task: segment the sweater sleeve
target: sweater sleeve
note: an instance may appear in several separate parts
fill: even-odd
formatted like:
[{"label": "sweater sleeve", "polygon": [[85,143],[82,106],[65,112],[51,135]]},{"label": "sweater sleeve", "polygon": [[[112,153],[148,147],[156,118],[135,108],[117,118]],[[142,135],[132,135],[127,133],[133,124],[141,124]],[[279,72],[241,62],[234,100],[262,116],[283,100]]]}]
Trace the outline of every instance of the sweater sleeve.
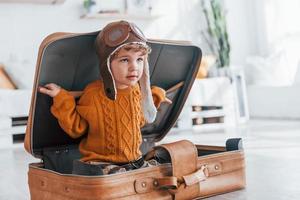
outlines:
[{"label": "sweater sleeve", "polygon": [[143,114],[143,112],[141,112],[141,114],[140,127],[141,127],[145,126],[146,122],[145,118]]},{"label": "sweater sleeve", "polygon": [[161,88],[156,86],[152,86],[151,88],[153,100],[156,107],[157,108],[159,108],[162,102],[164,102],[166,99],[166,92],[165,90]]},{"label": "sweater sleeve", "polygon": [[[73,96],[69,94],[66,90],[62,89],[61,90],[53,99],[53,104],[51,108],[51,113],[57,118],[59,123],[61,127],[67,134],[73,138],[77,138],[81,136],[86,132],[88,128],[88,124],[86,120],[81,116],[85,114],[85,112],[88,112],[88,107],[84,105],[84,93],[83,95],[80,99],[79,101],[79,105],[77,105]],[[77,110],[82,110],[82,112],[81,113]]]}]

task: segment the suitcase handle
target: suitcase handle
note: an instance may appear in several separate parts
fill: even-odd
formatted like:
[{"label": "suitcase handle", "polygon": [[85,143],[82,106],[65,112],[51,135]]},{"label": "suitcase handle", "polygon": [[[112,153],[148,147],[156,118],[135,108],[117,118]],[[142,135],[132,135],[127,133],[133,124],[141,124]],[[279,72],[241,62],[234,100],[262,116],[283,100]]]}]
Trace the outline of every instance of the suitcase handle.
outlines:
[{"label": "suitcase handle", "polygon": [[201,166],[201,168],[195,172],[191,174],[181,177],[183,178],[178,178],[173,176],[169,176],[156,179],[156,183],[155,181],[154,184],[157,184],[160,189],[165,189],[169,190],[172,194],[177,192],[178,188],[179,188],[183,185],[184,187],[193,185],[202,181],[206,180],[208,176],[208,170],[206,166]]},{"label": "suitcase handle", "polygon": [[175,197],[175,199],[193,199],[199,196],[200,192],[200,188],[198,183],[206,179],[208,173],[205,166],[201,166],[200,169],[197,169],[198,151],[195,145],[191,142],[187,140],[183,140],[172,143],[159,145],[153,148],[164,153],[168,157],[172,164],[172,177],[164,177],[163,181],[159,180],[160,184],[159,188],[167,188],[167,191]]}]

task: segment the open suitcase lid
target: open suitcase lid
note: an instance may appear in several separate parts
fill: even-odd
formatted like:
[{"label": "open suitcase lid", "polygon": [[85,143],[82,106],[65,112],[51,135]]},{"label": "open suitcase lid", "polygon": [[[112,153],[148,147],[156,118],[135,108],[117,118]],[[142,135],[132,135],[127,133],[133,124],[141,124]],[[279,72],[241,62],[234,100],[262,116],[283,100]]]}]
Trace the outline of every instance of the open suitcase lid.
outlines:
[{"label": "open suitcase lid", "polygon": [[[82,91],[87,84],[99,78],[100,76],[98,64],[98,58],[96,54],[94,43],[96,37],[99,32],[82,34],[64,33],[54,33],[45,38],[40,46],[37,60],[36,71],[30,109],[29,117],[24,145],[27,151],[36,157],[41,157],[43,148],[79,143],[80,139],[72,139],[61,129],[55,117],[51,114],[50,109],[52,102],[52,98],[38,92],[38,86],[52,82],[57,84],[70,91]],[[188,42],[149,40],[148,44],[152,49],[149,59],[151,81],[151,85],[155,85],[167,90],[167,96],[174,102],[170,105],[163,103],[158,110],[158,114],[155,122],[142,128],[142,132],[144,141],[149,141],[156,142],[162,139],[174,125],[182,109],[194,81],[200,65],[202,55],[200,48],[189,44]]]}]

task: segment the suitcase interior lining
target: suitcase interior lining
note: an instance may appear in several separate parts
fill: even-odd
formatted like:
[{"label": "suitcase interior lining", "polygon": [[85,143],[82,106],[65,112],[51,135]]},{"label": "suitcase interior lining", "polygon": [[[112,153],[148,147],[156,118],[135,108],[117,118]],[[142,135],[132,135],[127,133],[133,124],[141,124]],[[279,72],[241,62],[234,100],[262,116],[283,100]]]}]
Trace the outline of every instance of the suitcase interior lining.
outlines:
[{"label": "suitcase interior lining", "polygon": [[[157,115],[155,120],[153,123],[149,124],[148,124],[141,129],[142,133],[144,137],[150,137],[148,138],[155,137],[153,136],[158,134],[154,133],[153,134],[153,130],[160,130],[164,128],[164,124],[160,122],[163,121],[167,121],[167,120],[171,115],[173,113],[172,111],[176,104],[175,103],[173,104],[162,103],[158,109]],[[177,102],[179,95],[182,89],[183,83],[184,82],[179,82],[181,83],[178,83],[170,89],[169,88],[166,92],[167,99],[168,98],[173,102]],[[171,89],[174,88],[176,89]]]},{"label": "suitcase interior lining", "polygon": [[[80,159],[81,156],[77,145],[66,145],[68,146],[64,146],[45,148],[43,150],[43,164],[44,164],[43,168],[50,170],[51,170],[64,174],[71,174],[72,172],[73,160]],[[226,147],[216,146],[212,146],[196,145],[198,150],[198,153],[199,157],[204,156],[221,153],[238,150],[240,149],[234,149],[226,150]]]},{"label": "suitcase interior lining", "polygon": [[[66,145],[64,146],[44,148],[43,151],[43,158],[44,168],[58,172],[64,174],[71,174],[72,172],[73,161],[80,158],[81,156],[79,152],[78,145]],[[231,138],[226,141],[226,146],[214,146],[200,145],[196,145],[198,152],[198,157],[221,153],[239,150],[242,150],[243,148],[242,140],[239,138]],[[160,160],[160,163],[166,163],[170,162],[170,158],[167,152],[160,151],[162,152],[157,152],[159,156],[164,159]]]},{"label": "suitcase interior lining", "polygon": [[52,170],[63,174],[71,174],[72,172],[73,160],[81,159],[81,155],[78,148],[78,145],[68,145],[66,146],[55,147],[45,148],[43,150],[43,156],[42,154],[44,167],[46,169]]},{"label": "suitcase interior lining", "polygon": [[223,151],[217,150],[210,149],[212,150],[202,149],[198,149],[198,153],[199,157],[202,156],[210,155],[213,154],[222,153],[226,151],[227,150]]},{"label": "suitcase interior lining", "polygon": [[[158,111],[156,119],[154,122],[148,125],[144,126],[141,130],[144,138],[148,138],[146,139],[146,143],[144,139],[141,149],[142,152],[145,153],[151,148],[154,146],[154,141],[150,138],[154,138],[157,133],[153,133],[152,130],[157,128],[162,129],[164,128],[161,122],[161,120],[167,120],[167,118],[171,116],[173,112],[172,110],[176,107],[176,104],[170,104],[162,103]],[[52,134],[52,137],[56,137],[56,139],[50,140],[54,142],[52,143],[48,142],[48,147],[57,146],[65,146],[63,145],[57,144],[56,140],[57,141],[73,140],[75,144],[78,144],[84,136],[81,137],[77,139],[73,139],[68,136],[59,126],[60,125],[52,126],[52,122],[53,123],[58,123],[57,120],[52,117],[50,122],[48,119],[48,123],[44,123],[48,126],[51,126],[53,130],[56,126],[55,132],[59,132],[61,134]],[[171,88],[167,90],[166,95],[172,102],[176,102],[182,90],[182,88],[184,83],[180,82]],[[46,96],[39,93],[37,94],[40,95],[40,103],[43,104],[47,105],[51,105],[51,103],[47,102],[51,100]],[[37,148],[36,146],[35,151],[38,155],[42,154],[43,148]],[[41,117],[45,117],[45,121],[46,121],[48,117],[44,115],[40,115]],[[44,101],[41,100],[42,98]],[[77,100],[79,99],[78,97]]]}]

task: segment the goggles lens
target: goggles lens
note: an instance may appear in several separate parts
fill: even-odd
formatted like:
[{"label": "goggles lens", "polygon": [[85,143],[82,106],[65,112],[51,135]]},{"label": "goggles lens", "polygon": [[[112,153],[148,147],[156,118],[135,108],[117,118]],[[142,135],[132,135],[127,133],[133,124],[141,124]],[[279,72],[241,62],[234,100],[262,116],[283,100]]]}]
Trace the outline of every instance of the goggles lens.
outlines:
[{"label": "goggles lens", "polygon": [[116,30],[112,30],[109,34],[108,36],[110,41],[114,42],[116,41],[124,35],[124,34],[123,30],[119,29],[114,29]]}]

